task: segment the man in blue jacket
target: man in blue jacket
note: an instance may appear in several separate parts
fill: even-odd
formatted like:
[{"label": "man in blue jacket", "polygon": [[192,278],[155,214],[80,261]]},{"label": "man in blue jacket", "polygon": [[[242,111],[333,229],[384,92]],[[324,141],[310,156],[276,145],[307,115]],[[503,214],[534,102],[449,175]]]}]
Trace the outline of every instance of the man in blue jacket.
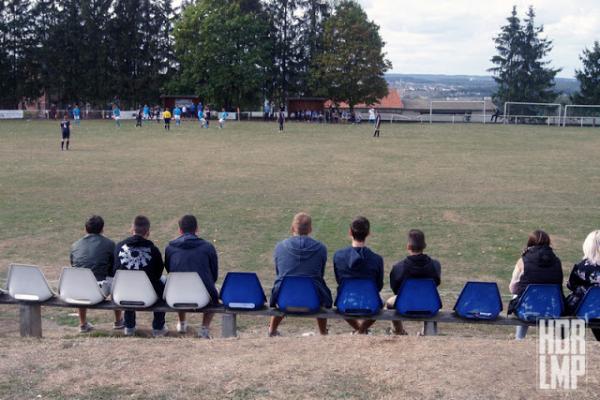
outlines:
[{"label": "man in blue jacket", "polygon": [[[167,272],[194,272],[198,273],[204,284],[211,298],[211,304],[218,304],[218,294],[215,284],[218,277],[218,259],[216,251],[213,245],[197,236],[198,228],[197,219],[192,215],[185,215],[179,221],[179,232],[180,236],[176,239],[170,242],[165,251],[165,265]],[[198,336],[204,338],[210,339],[209,327],[214,315],[211,313],[204,313],[203,318],[202,325],[198,331]],[[184,334],[187,330],[186,312],[179,312],[179,321],[177,325],[177,331]]]},{"label": "man in blue jacket", "polygon": [[[370,233],[370,223],[367,218],[360,216],[353,220],[350,226],[349,232],[352,242],[351,246],[339,250],[335,253],[333,258],[335,275],[338,286],[338,292],[339,294],[341,284],[346,279],[368,279],[373,281],[380,292],[383,287],[383,275],[384,267],[383,258],[379,255],[375,253],[366,246],[366,240]],[[375,322],[375,320],[367,320],[361,321],[350,319],[345,321],[359,334],[367,334],[369,329]]]},{"label": "man in blue jacket", "polygon": [[[331,308],[333,302],[331,293],[323,278],[327,259],[327,249],[322,243],[313,239],[309,236],[312,231],[312,224],[311,217],[305,213],[299,213],[294,216],[291,228],[292,236],[278,243],[274,251],[274,260],[276,275],[271,297],[271,307],[276,307],[281,283],[286,276],[299,276],[312,278],[319,296],[322,307]],[[278,327],[284,317],[271,317],[269,329],[269,336],[279,336]],[[317,318],[319,332],[323,335],[327,335],[327,319]]]}]

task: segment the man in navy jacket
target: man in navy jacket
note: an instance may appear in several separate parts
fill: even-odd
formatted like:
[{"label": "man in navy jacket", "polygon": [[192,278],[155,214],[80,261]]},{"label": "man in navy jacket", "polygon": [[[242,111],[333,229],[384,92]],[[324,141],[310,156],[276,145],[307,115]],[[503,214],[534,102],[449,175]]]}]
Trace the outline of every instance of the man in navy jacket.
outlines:
[{"label": "man in navy jacket", "polygon": [[[170,242],[165,251],[165,265],[167,272],[196,272],[202,280],[211,298],[211,304],[218,304],[218,294],[215,284],[218,277],[218,259],[216,251],[213,245],[197,236],[198,228],[197,219],[192,215],[185,215],[179,221],[179,232],[180,236],[176,239]],[[210,338],[209,331],[209,327],[214,314],[210,313],[204,313],[202,324],[198,332],[198,337]],[[179,321],[177,325],[177,331],[184,334],[187,330],[186,312],[179,312]]]},{"label": "man in navy jacket", "polygon": [[[312,231],[312,219],[307,213],[299,213],[294,216],[291,228],[292,236],[278,243],[274,251],[274,261],[276,273],[276,278],[273,286],[271,298],[271,306],[276,307],[280,286],[285,276],[299,276],[312,278],[314,284],[320,299],[321,305],[326,308],[331,308],[333,302],[331,293],[323,278],[327,259],[327,249],[322,243],[313,239],[309,236]],[[272,317],[269,329],[269,336],[279,336],[277,329],[284,317]],[[323,335],[327,335],[327,319],[317,318],[319,331]]]},{"label": "man in navy jacket", "polygon": [[[380,292],[383,287],[383,279],[384,267],[383,258],[379,255],[375,253],[366,246],[366,240],[370,232],[370,223],[367,218],[360,216],[353,220],[350,226],[349,234],[352,240],[352,245],[339,250],[335,253],[333,258],[335,275],[338,286],[338,294],[342,283],[345,279],[369,279],[373,281]],[[375,320],[367,320],[361,321],[350,319],[345,321],[359,334],[367,334],[369,329],[375,322]]]}]

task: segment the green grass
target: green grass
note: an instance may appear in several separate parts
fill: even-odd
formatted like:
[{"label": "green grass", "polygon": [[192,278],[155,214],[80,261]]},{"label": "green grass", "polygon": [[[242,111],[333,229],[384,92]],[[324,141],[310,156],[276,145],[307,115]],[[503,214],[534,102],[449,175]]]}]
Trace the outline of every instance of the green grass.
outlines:
[{"label": "green grass", "polygon": [[[384,125],[380,140],[370,138],[370,126],[288,124],[285,134],[278,134],[276,124],[250,123],[229,123],[224,130],[202,130],[190,122],[167,133],[154,123],[136,131],[133,120],[117,130],[111,122],[86,121],[72,132],[72,151],[60,152],[58,123],[43,121],[0,122],[0,126],[0,257],[3,275],[9,262],[25,262],[43,265],[50,279],[57,279],[61,267],[68,265],[69,245],[82,235],[84,219],[91,213],[99,213],[106,219],[106,235],[117,241],[127,236],[130,222],[138,212],[151,217],[153,239],[161,249],[177,235],[177,219],[185,213],[195,213],[200,220],[201,236],[213,242],[219,252],[221,277],[229,270],[256,271],[266,287],[273,282],[272,250],[276,242],[288,236],[290,220],[296,211],[308,211],[314,218],[314,237],[328,245],[331,260],[334,250],[348,244],[347,231],[349,221],[359,213],[368,217],[373,225],[370,246],[385,257],[386,276],[394,262],[405,256],[405,234],[411,228],[421,228],[426,232],[429,253],[441,261],[443,268],[442,294],[451,301],[466,280],[498,280],[505,295],[510,274],[530,231],[541,227],[550,233],[566,270],[581,257],[581,244],[588,232],[599,227],[600,161],[600,134],[594,129],[489,125]],[[325,276],[335,288],[331,261]]]}]

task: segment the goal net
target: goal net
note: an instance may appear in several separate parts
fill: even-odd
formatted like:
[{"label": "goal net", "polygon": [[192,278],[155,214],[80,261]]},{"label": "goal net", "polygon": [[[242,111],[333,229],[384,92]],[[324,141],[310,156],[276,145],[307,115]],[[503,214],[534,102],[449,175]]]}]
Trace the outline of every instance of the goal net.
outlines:
[{"label": "goal net", "polygon": [[508,124],[512,123],[517,124],[543,124],[560,126],[562,115],[562,105],[557,103],[544,103],[522,102],[506,102],[504,106],[504,123]]},{"label": "goal net", "polygon": [[452,123],[465,122],[471,122],[486,123],[487,118],[494,112],[493,107],[485,101],[439,100],[430,101],[429,123],[438,122],[448,122]]},{"label": "goal net", "polygon": [[565,108],[563,120],[563,126],[591,126],[593,127],[600,126],[600,105],[566,105]]}]

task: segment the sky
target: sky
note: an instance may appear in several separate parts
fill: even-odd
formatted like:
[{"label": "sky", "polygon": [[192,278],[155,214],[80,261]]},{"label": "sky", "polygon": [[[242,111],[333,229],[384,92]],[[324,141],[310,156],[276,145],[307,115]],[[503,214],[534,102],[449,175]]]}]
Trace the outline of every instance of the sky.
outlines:
[{"label": "sky", "polygon": [[548,57],[553,67],[563,69],[557,76],[573,78],[575,69],[582,68],[579,58],[583,49],[592,46],[595,40],[600,41],[600,0],[472,0],[359,0],[369,17],[380,26],[380,33],[386,43],[385,51],[394,68],[389,72],[417,74],[447,74],[490,75],[486,70],[492,66],[489,60],[495,53],[493,38],[497,35],[509,16],[513,5],[517,6],[519,16],[523,18],[529,5],[533,6],[536,13],[536,25],[544,25],[544,34],[553,41],[553,48]]}]

